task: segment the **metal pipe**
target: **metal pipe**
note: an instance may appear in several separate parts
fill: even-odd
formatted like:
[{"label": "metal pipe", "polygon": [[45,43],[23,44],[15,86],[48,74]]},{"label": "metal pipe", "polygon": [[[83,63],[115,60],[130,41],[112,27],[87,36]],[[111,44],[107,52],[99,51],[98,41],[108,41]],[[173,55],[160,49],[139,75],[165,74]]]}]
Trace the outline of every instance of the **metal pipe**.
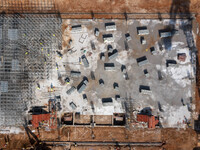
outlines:
[{"label": "metal pipe", "polygon": [[66,145],[66,144],[78,146],[109,146],[107,145],[112,146],[117,146],[115,145],[120,146],[153,146],[160,147],[165,144],[163,143],[165,142],[114,142],[112,141],[108,142],[96,141],[41,141],[44,143],[52,145]]}]

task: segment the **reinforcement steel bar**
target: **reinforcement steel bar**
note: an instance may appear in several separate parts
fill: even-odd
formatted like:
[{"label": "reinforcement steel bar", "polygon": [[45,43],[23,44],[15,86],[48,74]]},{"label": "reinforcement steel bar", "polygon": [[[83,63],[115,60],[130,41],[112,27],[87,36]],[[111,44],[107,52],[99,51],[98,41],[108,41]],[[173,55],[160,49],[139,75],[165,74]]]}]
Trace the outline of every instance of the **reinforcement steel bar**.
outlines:
[{"label": "reinforcement steel bar", "polygon": [[61,44],[61,19],[56,17],[58,15],[24,15],[14,14],[10,15],[6,14],[1,14],[0,18],[0,81],[1,92],[0,93],[0,126],[18,125],[22,125],[23,121],[23,113],[26,108],[28,103],[32,103],[35,99],[34,85],[37,80],[49,78],[50,70],[52,66],[54,60],[52,54],[58,49]]}]

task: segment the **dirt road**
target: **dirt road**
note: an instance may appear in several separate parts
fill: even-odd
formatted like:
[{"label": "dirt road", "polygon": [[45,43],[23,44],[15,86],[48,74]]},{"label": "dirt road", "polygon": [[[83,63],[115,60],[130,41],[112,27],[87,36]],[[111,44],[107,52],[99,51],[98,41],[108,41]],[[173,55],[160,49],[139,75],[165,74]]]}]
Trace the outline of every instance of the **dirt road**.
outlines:
[{"label": "dirt road", "polygon": [[[108,142],[112,141],[119,142],[162,142],[166,143],[163,146],[163,147],[170,150],[179,150],[177,149],[186,150],[191,150],[196,146],[197,140],[197,136],[195,132],[193,130],[189,129],[185,130],[181,129],[180,130],[176,129],[157,129],[153,130],[149,129],[133,130],[126,130],[125,128],[121,127],[96,127],[92,129],[93,128],[85,127],[66,127],[62,129],[61,130],[59,135],[58,133],[60,132],[56,131],[47,132],[43,131],[40,131],[40,136],[37,137],[42,141],[98,141],[103,141]],[[7,147],[7,149],[18,149],[29,146],[30,144],[28,138],[26,134],[20,134],[16,135],[10,135],[10,141]],[[4,139],[5,135],[0,135],[0,147],[3,147],[5,143]],[[93,140],[92,136],[92,132],[93,133],[95,137]],[[33,134],[38,135],[37,131]],[[150,150],[153,147],[149,147]],[[155,149],[159,149],[157,146]]]},{"label": "dirt road", "polygon": [[195,14],[200,12],[199,5],[200,7],[200,1],[196,0],[138,0],[80,0],[65,0],[22,0],[18,1],[14,0],[0,0],[0,12],[13,13],[60,13],[63,18],[91,18],[92,16],[96,18],[124,18],[124,13],[135,13],[131,17],[148,17],[147,14],[151,14],[151,18],[153,13],[157,17],[160,15],[165,15],[162,13],[179,13],[183,14],[188,13],[195,13]]}]

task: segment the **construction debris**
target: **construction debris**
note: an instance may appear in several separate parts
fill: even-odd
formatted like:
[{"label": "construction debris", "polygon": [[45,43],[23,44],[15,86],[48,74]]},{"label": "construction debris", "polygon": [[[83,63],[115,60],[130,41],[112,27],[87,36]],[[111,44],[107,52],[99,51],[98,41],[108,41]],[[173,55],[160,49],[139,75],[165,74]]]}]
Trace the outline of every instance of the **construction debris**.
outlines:
[{"label": "construction debris", "polygon": [[97,38],[99,35],[99,29],[97,28],[95,28],[94,33]]},{"label": "construction debris", "polygon": [[108,56],[109,60],[116,58],[118,56],[118,52],[115,48],[112,52],[108,53]]},{"label": "construction debris", "polygon": [[73,85],[69,90],[68,89],[66,93],[69,95],[75,91],[76,89]]},{"label": "construction debris", "polygon": [[104,63],[104,70],[109,70],[107,71],[112,70],[110,71],[115,70],[115,66],[114,63]]},{"label": "construction debris", "polygon": [[166,60],[166,67],[168,67],[176,65],[178,63],[174,60]]},{"label": "construction debris", "polygon": [[154,47],[151,47],[150,50],[151,54],[154,55],[156,54],[156,51]]},{"label": "construction debris", "polygon": [[88,85],[88,80],[85,78],[84,78],[81,83],[77,86],[77,90],[80,94],[81,93],[85,90],[87,83]]},{"label": "construction debris", "polygon": [[103,61],[105,61],[105,54],[104,53],[100,53],[100,59]]},{"label": "construction debris", "polygon": [[114,22],[109,22],[111,23],[105,23],[106,32],[107,31],[115,31],[116,30],[116,26]]},{"label": "construction debris", "polygon": [[149,74],[146,68],[144,71],[145,76],[148,77],[149,77]]},{"label": "construction debris", "polygon": [[142,66],[148,63],[148,61],[146,57],[147,56],[144,56],[136,59],[139,66]]},{"label": "construction debris", "polygon": [[99,81],[99,85],[102,86],[104,86],[104,82],[103,79],[100,79]]},{"label": "construction debris", "polygon": [[82,61],[85,67],[89,67],[89,63],[85,55],[82,56]]},{"label": "construction debris", "polygon": [[145,45],[147,43],[143,36],[141,38],[140,36],[140,41],[142,45]]},{"label": "construction debris", "polygon": [[81,72],[77,71],[71,71],[70,73],[71,77],[80,77],[81,76]]},{"label": "construction debris", "polygon": [[74,25],[73,27],[72,25],[72,30],[70,30],[74,33],[77,33],[82,31],[82,26],[80,25]]},{"label": "construction debris", "polygon": [[74,103],[75,102],[70,102],[69,104],[74,111],[77,107]]},{"label": "construction debris", "polygon": [[149,86],[140,85],[139,92],[140,90],[140,93],[149,95],[152,94],[152,91],[151,91]]},{"label": "construction debris", "polygon": [[126,33],[125,35],[126,41],[130,41],[132,39],[129,33]]},{"label": "construction debris", "polygon": [[119,90],[119,86],[118,83],[114,82],[116,83],[113,83],[113,87],[115,90]]},{"label": "construction debris", "polygon": [[108,44],[107,48],[108,52],[108,53],[112,53],[113,52],[113,48],[112,45]]},{"label": "construction debris", "polygon": [[137,31],[138,35],[148,35],[149,33],[149,29],[148,31],[147,27],[143,26],[144,27],[137,27]]},{"label": "construction debris", "polygon": [[103,106],[109,106],[113,104],[113,102],[112,98],[102,98],[102,102]]},{"label": "construction debris", "polygon": [[159,34],[161,38],[171,37],[172,35],[173,34],[169,31],[161,30],[159,30]]}]

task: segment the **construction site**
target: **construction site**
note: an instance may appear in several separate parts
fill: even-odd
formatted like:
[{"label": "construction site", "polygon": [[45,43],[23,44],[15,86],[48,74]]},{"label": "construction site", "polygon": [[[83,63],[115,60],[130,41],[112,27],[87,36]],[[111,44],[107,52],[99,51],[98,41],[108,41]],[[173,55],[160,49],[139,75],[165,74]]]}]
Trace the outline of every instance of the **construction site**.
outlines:
[{"label": "construction site", "polygon": [[168,1],[160,0],[156,1],[134,0],[112,0],[108,1],[102,0],[93,1],[85,0],[81,1],[59,0],[0,0],[0,149],[61,150],[180,150],[200,150],[200,98],[199,91],[200,87],[199,40],[199,25],[200,21],[199,10],[200,2],[196,0],[172,0]]}]

